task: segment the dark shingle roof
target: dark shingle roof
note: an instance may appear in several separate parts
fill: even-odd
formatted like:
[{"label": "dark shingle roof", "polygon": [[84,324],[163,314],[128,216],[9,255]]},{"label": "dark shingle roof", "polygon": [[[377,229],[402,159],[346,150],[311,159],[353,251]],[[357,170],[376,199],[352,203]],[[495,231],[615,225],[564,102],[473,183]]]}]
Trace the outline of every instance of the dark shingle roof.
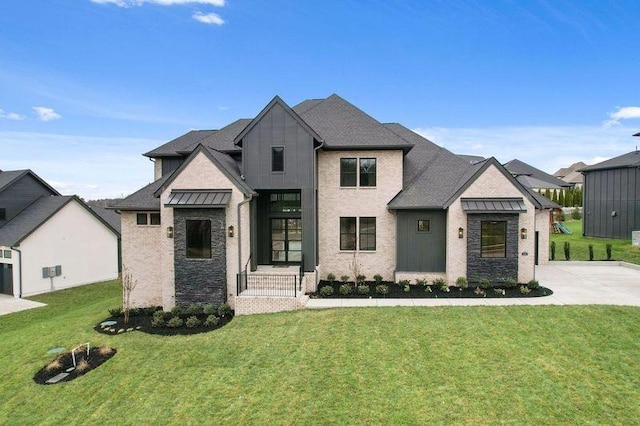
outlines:
[{"label": "dark shingle roof", "polygon": [[[533,188],[539,188],[570,187],[570,184],[530,165],[516,159],[514,159],[504,164],[504,166],[509,172],[517,177],[522,176],[533,178],[534,179],[523,179],[519,181],[524,185]],[[541,186],[543,185],[550,185],[548,186]]]},{"label": "dark shingle roof", "polygon": [[546,209],[561,208],[561,206],[530,188],[526,188],[529,193],[541,207],[542,209]]},{"label": "dark shingle roof", "polygon": [[155,197],[154,194],[169,178],[172,174],[170,173],[140,189],[122,200],[108,207],[109,209],[126,210],[145,210],[160,211],[160,202],[159,198]]},{"label": "dark shingle roof", "polygon": [[[120,215],[114,210],[107,207],[110,207],[106,204],[93,201],[87,201],[86,203],[91,209],[96,214],[103,220],[106,222],[119,233],[121,232],[121,224]],[[121,200],[117,200],[118,203]]]},{"label": "dark shingle roof", "polygon": [[605,161],[580,169],[579,171],[584,172],[599,170],[619,168],[625,168],[640,167],[640,151],[633,151],[626,154],[621,155]]},{"label": "dark shingle roof", "polygon": [[179,156],[178,152],[196,144],[203,139],[215,133],[217,130],[193,130],[162,145],[142,155],[152,158],[166,156]]},{"label": "dark shingle roof", "polygon": [[50,191],[54,195],[59,195],[61,194],[48,184],[36,174],[28,169],[23,170],[7,171],[0,171],[0,192],[7,188],[14,183],[24,176],[28,174]]},{"label": "dark shingle roof", "polygon": [[245,128],[253,119],[238,119],[232,123],[209,135],[200,141],[189,146],[185,151],[191,152],[196,148],[199,143],[209,148],[225,152],[238,151],[240,148],[234,145],[234,140]]},{"label": "dark shingle roof", "polygon": [[295,107],[300,111],[299,115],[324,141],[326,149],[402,149],[406,150],[410,149],[411,145],[379,122],[337,95],[334,94],[323,100],[306,101]]},{"label": "dark shingle roof", "polygon": [[473,164],[484,161],[486,158],[481,156],[469,155],[458,154],[459,157],[467,161],[471,164]]}]

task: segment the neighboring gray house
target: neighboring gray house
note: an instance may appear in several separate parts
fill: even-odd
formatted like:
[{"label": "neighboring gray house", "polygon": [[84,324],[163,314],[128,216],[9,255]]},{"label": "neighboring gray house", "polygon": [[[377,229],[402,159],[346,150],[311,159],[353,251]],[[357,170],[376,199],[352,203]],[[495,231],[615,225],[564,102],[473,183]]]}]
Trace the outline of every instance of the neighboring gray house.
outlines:
[{"label": "neighboring gray house", "polygon": [[588,166],[585,162],[577,162],[566,168],[562,168],[557,171],[554,176],[572,185],[576,188],[582,188],[584,179],[582,174],[578,171]]},{"label": "neighboring gray house", "polygon": [[358,272],[371,279],[378,273],[387,281],[443,278],[452,285],[461,275],[473,282],[485,277],[496,281],[510,276],[524,283],[534,278],[534,264],[548,262],[549,201],[520,183],[494,157],[471,162],[452,153],[399,124],[383,124],[335,94],[323,99],[310,99],[291,107],[277,96],[254,118],[240,119],[218,130],[192,131],[145,154],[155,162],[155,181],[113,206],[121,212],[123,264],[138,282],[131,299],[135,305],[163,305],[167,310],[176,304],[229,302],[239,314],[295,309],[305,306],[305,292],[314,291],[318,281],[329,274],[355,276]]},{"label": "neighboring gray house", "polygon": [[572,184],[566,182],[541,170],[519,160],[513,159],[503,165],[518,181],[528,188],[535,190],[545,189],[558,190],[564,190],[572,187]]},{"label": "neighboring gray house", "polygon": [[638,150],[584,168],[580,170],[584,176],[583,203],[583,235],[593,237],[620,238],[630,239],[633,231],[640,231],[640,153]]}]

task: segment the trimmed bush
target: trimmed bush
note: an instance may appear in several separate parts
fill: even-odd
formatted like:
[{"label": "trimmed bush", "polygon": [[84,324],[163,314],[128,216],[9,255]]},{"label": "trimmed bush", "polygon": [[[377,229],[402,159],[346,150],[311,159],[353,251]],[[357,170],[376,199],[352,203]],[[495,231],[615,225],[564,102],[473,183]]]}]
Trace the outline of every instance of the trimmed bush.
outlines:
[{"label": "trimmed bush", "polygon": [[199,326],[200,326],[201,323],[199,319],[194,315],[187,318],[186,323],[186,327],[189,328],[195,328]]},{"label": "trimmed bush", "polygon": [[521,294],[527,294],[531,292],[531,289],[525,285],[521,285],[519,289]]},{"label": "trimmed bush", "polygon": [[213,327],[218,325],[220,320],[216,315],[211,314],[205,319],[204,324],[207,327]]},{"label": "trimmed bush", "polygon": [[461,276],[456,279],[456,285],[461,288],[464,289],[468,288],[468,281],[466,277]]},{"label": "trimmed bush", "polygon": [[203,313],[207,315],[213,315],[216,313],[216,309],[214,305],[212,304],[205,304],[203,308]]},{"label": "trimmed bush", "polygon": [[174,316],[178,316],[181,315],[182,311],[181,307],[179,305],[175,305],[171,310],[171,314]]},{"label": "trimmed bush", "polygon": [[536,280],[531,280],[527,285],[528,288],[531,289],[535,289],[539,288],[539,282]]},{"label": "trimmed bush", "polygon": [[345,283],[348,282],[349,278],[349,275],[342,275],[341,278],[341,282]]},{"label": "trimmed bush", "polygon": [[113,317],[117,317],[122,316],[123,312],[123,311],[122,307],[118,307],[116,308],[112,308],[108,310],[109,314]]},{"label": "trimmed bush", "polygon": [[383,281],[383,277],[379,274],[375,274],[373,277],[374,281],[375,281],[376,285],[378,285]]},{"label": "trimmed bush", "polygon": [[606,250],[607,260],[609,260],[609,262],[612,258],[612,244],[608,243],[607,245],[606,243]]},{"label": "trimmed bush", "polygon": [[187,311],[187,313],[190,315],[196,315],[200,313],[201,311],[200,306],[194,303],[192,303],[188,306]]},{"label": "trimmed bush", "polygon": [[550,254],[552,262],[554,259],[555,261],[556,245],[555,241],[552,241],[551,243],[550,250]]},{"label": "trimmed bush", "polygon": [[327,280],[331,283],[333,284],[335,282],[336,278],[336,277],[333,273],[329,273],[327,276]]},{"label": "trimmed bush", "polygon": [[389,288],[387,285],[383,284],[380,284],[376,286],[375,290],[377,294],[382,295],[387,295],[389,292]]},{"label": "trimmed bush", "polygon": [[333,295],[334,294],[334,290],[332,286],[325,285],[327,286],[322,286],[319,291],[320,296],[324,297],[328,297]]},{"label": "trimmed bush", "polygon": [[405,287],[403,286],[409,285],[409,280],[401,280],[396,283],[400,286]]},{"label": "trimmed bush", "polygon": [[367,285],[362,284],[357,287],[357,290],[358,294],[365,295],[370,293],[370,287]]},{"label": "trimmed bush", "polygon": [[491,287],[491,282],[489,279],[485,278],[480,278],[478,281],[479,287],[482,289],[486,289],[490,287]]},{"label": "trimmed bush", "polygon": [[567,241],[565,241],[564,244],[564,255],[566,260],[569,261],[571,257],[570,254],[570,243]]},{"label": "trimmed bush", "polygon": [[407,284],[405,285],[404,286],[403,291],[406,293],[410,291],[410,286],[411,285]]},{"label": "trimmed bush", "polygon": [[576,208],[572,211],[571,216],[571,218],[575,220],[579,220],[582,219],[582,215],[579,210],[580,209]]},{"label": "trimmed bush", "polygon": [[366,276],[362,274],[358,274],[356,278],[356,283],[358,284],[362,284],[366,280]]},{"label": "trimmed bush", "polygon": [[231,314],[232,312],[232,310],[229,304],[226,302],[219,306],[218,311],[218,316],[223,317],[225,317]]},{"label": "trimmed bush", "polygon": [[[158,316],[153,315],[151,322],[151,326],[154,328],[162,327],[165,325],[165,321],[163,316],[162,315]],[[162,311],[157,311],[160,312]]]},{"label": "trimmed bush", "polygon": [[427,284],[427,280],[425,279],[416,279],[416,285],[421,286],[425,286]]},{"label": "trimmed bush", "polygon": [[164,312],[160,310],[153,312],[152,319],[154,319],[163,320],[164,323],[164,314]]},{"label": "trimmed bush", "polygon": [[345,296],[351,294],[353,289],[351,285],[347,284],[342,284],[339,289],[340,294],[345,295]]},{"label": "trimmed bush", "polygon": [[506,278],[503,283],[505,288],[516,288],[517,286],[517,280],[513,278]]},{"label": "trimmed bush", "polygon": [[589,256],[589,260],[592,261],[593,261],[594,257],[594,249],[592,244],[589,244],[588,246]]},{"label": "trimmed bush", "polygon": [[172,328],[177,328],[183,326],[184,322],[183,319],[177,316],[173,316],[166,324],[166,326]]}]

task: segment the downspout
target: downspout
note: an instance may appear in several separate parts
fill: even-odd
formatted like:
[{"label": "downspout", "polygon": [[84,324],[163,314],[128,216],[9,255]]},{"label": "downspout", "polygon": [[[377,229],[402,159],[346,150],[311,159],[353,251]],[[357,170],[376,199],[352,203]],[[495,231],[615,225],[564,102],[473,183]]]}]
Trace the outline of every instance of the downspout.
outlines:
[{"label": "downspout", "polygon": [[254,198],[253,192],[248,198],[238,203],[237,207],[237,211],[238,243],[238,273],[242,273],[242,237],[241,214],[241,206],[249,202]]},{"label": "downspout", "polygon": [[19,255],[18,261],[19,273],[19,298],[22,298],[22,282],[23,276],[22,278],[23,273],[22,268],[22,252],[16,247],[11,247],[12,250],[16,251]]},{"label": "downspout", "polygon": [[[317,156],[319,151],[324,145],[324,141],[320,141],[319,145],[314,148],[313,176],[314,182],[314,195],[313,193],[315,208],[315,249],[316,255],[313,261],[316,278],[316,287],[320,278],[317,273],[317,267],[319,255],[319,246],[318,242],[319,238],[319,227],[318,202],[317,192],[318,190],[318,165],[317,167],[318,160]],[[303,267],[303,274],[304,272],[304,264]]]}]

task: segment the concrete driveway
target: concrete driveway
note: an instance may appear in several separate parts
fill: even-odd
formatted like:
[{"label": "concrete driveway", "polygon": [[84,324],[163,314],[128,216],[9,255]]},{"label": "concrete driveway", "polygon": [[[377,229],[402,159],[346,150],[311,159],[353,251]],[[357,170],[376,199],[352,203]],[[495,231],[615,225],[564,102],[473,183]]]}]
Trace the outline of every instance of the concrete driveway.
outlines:
[{"label": "concrete driveway", "polygon": [[553,295],[541,299],[549,299],[549,303],[556,304],[599,304],[640,306],[640,266],[621,262],[578,262],[556,261],[546,265],[536,267],[536,278],[540,284],[553,290]]},{"label": "concrete driveway", "polygon": [[9,295],[0,294],[0,315],[3,315],[24,310],[45,306],[46,304],[29,300],[17,298]]}]

